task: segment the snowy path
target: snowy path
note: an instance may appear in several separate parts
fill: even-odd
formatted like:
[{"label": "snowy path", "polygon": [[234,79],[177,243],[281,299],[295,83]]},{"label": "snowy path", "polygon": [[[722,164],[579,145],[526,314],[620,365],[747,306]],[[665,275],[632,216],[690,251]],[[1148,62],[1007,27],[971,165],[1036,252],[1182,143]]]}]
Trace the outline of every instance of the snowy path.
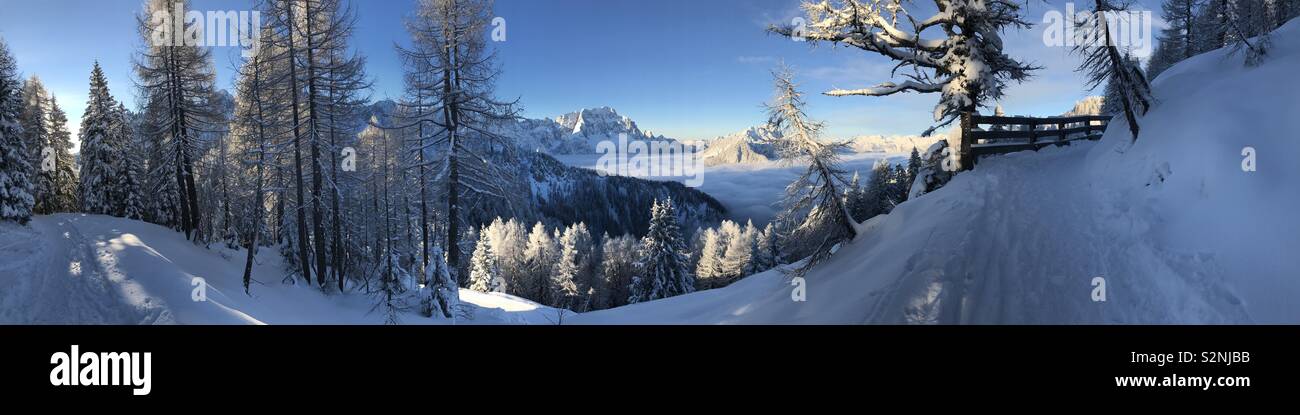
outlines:
[{"label": "snowy path", "polygon": [[[1250,322],[1240,300],[1226,289],[1220,267],[1209,257],[1168,253],[1152,235],[1151,212],[1090,184],[1086,156],[1096,143],[1081,143],[1072,146],[988,158],[974,172],[959,175],[943,190],[899,206],[892,214],[869,220],[862,237],[849,244],[807,276],[807,302],[792,301],[790,282],[777,272],[766,272],[741,280],[730,287],[578,316],[574,322],[590,324],[620,323],[765,324],[811,323],[832,324],[1020,324]],[[1093,277],[1106,278],[1106,302],[1093,302]]]},{"label": "snowy path", "polygon": [[[913,320],[907,315],[901,321],[928,323],[1049,323],[1072,322],[1113,323],[1163,323],[1183,321],[1220,322],[1248,322],[1240,301],[1223,286],[1218,266],[1206,258],[1164,252],[1150,235],[1152,225],[1145,220],[1153,215],[1103,192],[1088,176],[1084,154],[1089,143],[1076,146],[1080,148],[1047,150],[986,160],[969,182],[961,183],[981,203],[971,206],[965,227],[969,232],[952,254],[968,260],[958,267],[943,268],[941,286],[940,310],[929,319]],[[1092,282],[1095,277],[1105,278],[1106,302],[1092,301]],[[891,308],[868,316],[866,321],[898,321]]]},{"label": "snowy path", "polygon": [[23,243],[32,249],[21,264],[26,264],[25,269],[15,269],[0,280],[5,302],[0,314],[4,322],[28,324],[133,324],[168,319],[163,313],[148,313],[129,304],[116,289],[115,284],[121,282],[121,276],[111,271],[113,263],[111,257],[100,252],[101,244],[93,244],[77,226],[77,216],[68,216],[50,220],[36,220],[31,224],[36,233],[16,234],[14,239],[24,239],[13,243]]},{"label": "snowy path", "polygon": [[[35,217],[29,227],[0,223],[0,324],[383,324],[383,315],[370,312],[375,299],[362,293],[326,294],[311,285],[282,283],[285,274],[275,249],[261,249],[254,266],[252,296],[244,294],[242,283],[244,252],[196,246],[173,230],[146,223],[96,215],[60,214]],[[462,300],[472,308],[473,318],[455,324],[553,324],[555,310],[515,297],[462,290]],[[450,324],[450,320],[426,318],[412,312],[401,315],[402,324]],[[198,278],[202,278],[207,298],[196,302],[192,296]]]},{"label": "snowy path", "polygon": [[58,236],[53,238],[42,238],[47,253],[64,252],[66,256],[48,255],[44,272],[31,275],[38,281],[38,289],[31,293],[31,298],[38,301],[32,309],[31,323],[86,323],[109,324],[166,323],[171,321],[171,316],[164,308],[151,304],[153,300],[148,297],[138,298],[141,304],[133,304],[130,294],[139,292],[139,288],[122,276],[116,268],[116,258],[106,250],[107,242],[98,237],[88,238],[78,225],[81,216],[63,216],[51,221],[38,220],[33,223],[35,228],[40,234]]}]

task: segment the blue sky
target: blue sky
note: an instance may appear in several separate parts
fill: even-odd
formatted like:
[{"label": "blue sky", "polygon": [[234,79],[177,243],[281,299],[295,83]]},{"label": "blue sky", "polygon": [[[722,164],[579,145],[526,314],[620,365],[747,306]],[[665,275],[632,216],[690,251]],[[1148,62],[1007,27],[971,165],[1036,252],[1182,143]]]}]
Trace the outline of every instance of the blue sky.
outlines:
[{"label": "blue sky", "polygon": [[[801,15],[797,0],[497,0],[496,15],[506,18],[507,40],[496,44],[503,73],[498,85],[499,96],[520,98],[527,117],[549,117],[587,107],[610,106],[637,121],[641,128],[676,138],[709,138],[737,131],[764,121],[761,104],[771,96],[770,70],[782,61],[792,66],[809,97],[809,114],[827,123],[829,136],[842,137],[867,134],[916,134],[929,125],[936,96],[911,94],[882,97],[826,97],[817,94],[827,89],[864,87],[887,80],[892,64],[884,58],[856,50],[825,45],[815,47],[764,33],[765,26]],[[131,55],[140,43],[132,19],[142,3],[138,0],[0,0],[0,34],[9,44],[24,74],[40,76],[76,125],[85,106],[91,63],[100,60],[115,96],[134,102]],[[1062,113],[1085,94],[1080,76],[1072,71],[1079,60],[1065,48],[1044,46],[1042,24],[1032,29],[1004,34],[1010,54],[1046,67],[1031,82],[1011,87],[1002,103],[1008,114],[1047,115]],[[352,1],[358,20],[353,46],[368,58],[367,70],[375,82],[374,99],[396,98],[401,95],[401,69],[392,46],[408,39],[402,23],[414,6],[414,0]],[[228,89],[233,82],[237,48],[215,48],[219,86]],[[194,0],[190,10],[247,10],[252,6],[249,0]],[[1064,2],[1029,0],[1028,21],[1041,22],[1046,11],[1064,8]],[[1136,8],[1158,10],[1158,0],[1141,0]]]}]

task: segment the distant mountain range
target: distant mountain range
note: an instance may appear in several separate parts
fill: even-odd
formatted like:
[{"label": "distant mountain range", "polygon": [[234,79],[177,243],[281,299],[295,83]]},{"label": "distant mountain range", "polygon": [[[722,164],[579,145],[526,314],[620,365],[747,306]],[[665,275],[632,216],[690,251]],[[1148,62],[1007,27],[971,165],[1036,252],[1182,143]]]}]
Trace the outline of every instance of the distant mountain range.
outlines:
[{"label": "distant mountain range", "polygon": [[1102,114],[1102,109],[1104,105],[1104,96],[1089,96],[1077,102],[1071,110],[1061,115],[1063,116],[1098,115]]},{"label": "distant mountain range", "polygon": [[[674,139],[643,130],[636,122],[609,107],[583,109],[550,118],[524,119],[498,126],[497,130],[503,135],[514,139],[517,146],[522,150],[553,155],[569,155],[596,154],[596,144],[604,140],[617,141],[619,134],[626,134],[629,140],[656,141],[674,141]],[[781,135],[764,125],[760,125],[709,140],[694,141],[706,166],[738,164],[758,164],[777,161],[780,157],[772,141]],[[907,154],[914,148],[924,150],[938,141],[946,139],[948,134],[941,132],[928,137],[916,135],[863,135],[847,139],[852,153]],[[1078,101],[1064,116],[1100,114],[1104,98],[1091,96]],[[397,106],[390,101],[382,101],[373,105],[378,112],[391,113]]]},{"label": "distant mountain range", "polygon": [[[498,170],[508,172],[505,200],[462,200],[468,222],[477,227],[488,223],[497,217],[514,217],[525,223],[540,221],[552,226],[584,222],[595,235],[644,234],[648,226],[650,209],[656,199],[671,198],[675,203],[682,228],[688,230],[713,226],[722,220],[725,210],[721,203],[707,194],[674,181],[658,181],[627,177],[602,175],[594,170],[569,166],[555,159],[553,155],[578,154],[595,154],[595,144],[603,140],[618,140],[618,134],[626,132],[629,140],[672,140],[640,129],[633,121],[609,107],[579,110],[550,119],[523,119],[496,127],[497,133],[514,140],[517,149],[511,154],[483,151]],[[382,126],[398,124],[391,116],[399,109],[393,101],[380,101],[371,105],[370,112]]]},{"label": "distant mountain range", "polygon": [[849,140],[850,148],[857,153],[907,154],[915,148],[919,151],[923,151],[938,141],[946,139],[946,134],[937,132],[929,137],[924,137],[917,135],[893,135],[889,136],[879,135],[868,135],[855,137]]},{"label": "distant mountain range", "polygon": [[710,166],[733,164],[755,164],[766,163],[780,158],[773,141],[781,137],[780,133],[767,126],[758,126],[712,140],[698,143],[705,147],[699,154],[705,165]]},{"label": "distant mountain range", "polygon": [[[704,147],[700,154],[705,166],[714,166],[734,164],[760,164],[780,160],[780,155],[772,141],[779,138],[781,133],[773,131],[768,126],[757,126],[736,133],[701,142]],[[941,133],[936,133],[930,137],[866,135],[856,137],[846,140],[851,153],[906,154],[914,149],[924,150],[934,143],[947,137]]]},{"label": "distant mountain range", "polygon": [[524,119],[498,128],[502,134],[516,139],[516,144],[522,149],[554,155],[583,154],[595,154],[597,143],[608,140],[616,142],[620,134],[626,134],[628,140],[663,141],[672,139],[640,129],[635,122],[628,117],[618,114],[614,109],[606,107],[579,110],[549,119]]}]

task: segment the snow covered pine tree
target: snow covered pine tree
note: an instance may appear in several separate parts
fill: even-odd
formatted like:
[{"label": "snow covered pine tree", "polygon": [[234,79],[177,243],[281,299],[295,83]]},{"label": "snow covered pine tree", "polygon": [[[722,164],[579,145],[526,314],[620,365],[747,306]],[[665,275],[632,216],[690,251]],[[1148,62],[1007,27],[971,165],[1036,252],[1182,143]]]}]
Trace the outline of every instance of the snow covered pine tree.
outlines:
[{"label": "snow covered pine tree", "polygon": [[119,182],[116,176],[121,169],[120,164],[124,162],[118,143],[120,138],[115,135],[121,131],[115,127],[119,120],[116,114],[118,105],[109,92],[107,81],[97,61],[92,68],[88,106],[83,115],[80,134],[81,148],[81,166],[80,183],[82,208],[85,213],[111,215],[116,213],[114,208]]},{"label": "snow covered pine tree", "polygon": [[580,312],[586,311],[590,303],[590,297],[585,295],[593,285],[591,279],[592,263],[591,259],[593,246],[590,233],[585,224],[579,223],[566,228],[559,240],[559,256],[551,276],[551,296],[554,301],[554,306]]},{"label": "snow covered pine tree", "polygon": [[799,256],[807,256],[805,264],[788,271],[797,276],[803,276],[814,266],[829,257],[837,245],[856,236],[857,232],[852,215],[842,196],[849,185],[845,172],[839,165],[838,153],[847,150],[848,144],[844,142],[824,142],[817,139],[823,126],[819,123],[807,120],[803,109],[804,101],[793,80],[793,73],[787,67],[773,73],[776,86],[776,98],[768,106],[770,127],[783,133],[775,144],[783,159],[793,161],[800,160],[808,162],[808,168],[787,187],[783,202],[784,208],[777,218],[779,222],[793,224],[787,239],[787,249]]},{"label": "snow covered pine tree", "polygon": [[18,76],[16,62],[3,39],[0,39],[0,221],[13,221],[24,225],[30,220],[34,204],[32,176],[34,167],[28,161],[29,154],[22,137],[23,131],[19,123],[19,117],[22,110],[21,83]]},{"label": "snow covered pine tree", "polygon": [[637,274],[633,279],[629,291],[628,304],[660,299],[693,292],[695,288],[694,276],[687,270],[687,258],[685,254],[685,241],[681,234],[672,199],[655,200],[652,207],[651,218],[647,234],[642,240],[641,255],[642,261]]},{"label": "snow covered pine tree", "polygon": [[135,133],[131,123],[131,115],[120,101],[113,111],[111,127],[113,131],[110,136],[114,138],[112,143],[119,158],[116,166],[117,170],[114,174],[112,212],[114,216],[135,220],[143,220],[146,208],[144,202],[145,198],[142,185],[143,174],[139,157],[134,151]]},{"label": "snow covered pine tree", "polygon": [[503,292],[507,289],[501,275],[498,257],[493,251],[492,244],[486,229],[480,232],[471,260],[470,283],[469,289],[481,292]]},{"label": "snow covered pine tree", "polygon": [[1157,40],[1156,50],[1148,61],[1147,73],[1152,80],[1166,69],[1179,61],[1189,58],[1195,54],[1194,37],[1194,31],[1195,9],[1199,0],[1164,0],[1161,6],[1163,17],[1169,26],[1163,30]]},{"label": "snow covered pine tree", "polygon": [[715,229],[705,229],[700,232],[701,244],[699,248],[699,257],[695,269],[696,282],[698,290],[705,290],[722,286],[716,283],[723,274],[722,265],[723,246],[720,240],[720,233]]},{"label": "snow covered pine tree", "polygon": [[47,112],[48,93],[40,79],[33,75],[22,86],[22,109],[19,119],[19,123],[23,131],[23,143],[28,152],[28,162],[32,169],[32,179],[34,186],[32,194],[35,200],[33,212],[37,214],[49,214],[54,212],[53,205],[55,201],[54,192],[56,173],[54,169],[41,168],[46,148],[50,148],[50,137]]}]

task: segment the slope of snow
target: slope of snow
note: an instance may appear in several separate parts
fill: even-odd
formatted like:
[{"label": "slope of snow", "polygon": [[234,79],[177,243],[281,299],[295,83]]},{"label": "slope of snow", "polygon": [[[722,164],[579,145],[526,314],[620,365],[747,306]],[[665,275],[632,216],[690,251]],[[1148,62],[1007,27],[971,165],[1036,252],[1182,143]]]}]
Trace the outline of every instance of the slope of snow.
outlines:
[{"label": "slope of snow", "polygon": [[[1274,46],[1263,66],[1245,68],[1242,55],[1220,50],[1196,56],[1163,72],[1152,84],[1159,103],[1140,123],[1142,138],[1130,147],[1123,124],[1108,133],[1103,147],[1089,155],[1089,166],[1099,180],[1119,184],[1101,196],[1112,199],[1124,199],[1161,215],[1151,233],[1170,248],[1201,253],[1214,257],[1247,300],[1247,308],[1258,323],[1297,323],[1300,319],[1300,260],[1294,253],[1300,242],[1300,137],[1300,83],[1300,20],[1293,20],[1273,34]],[[1244,148],[1253,147],[1257,161],[1257,172],[1243,172]]]},{"label": "slope of snow", "polygon": [[[1300,150],[1300,85],[1292,80],[1300,70],[1300,19],[1278,30],[1272,55],[1262,67],[1250,68],[1224,50],[1204,54],[1172,67],[1153,82],[1159,102],[1141,121],[1142,137],[1132,145],[1126,125],[1117,121],[1100,142],[988,157],[972,172],[959,174],[944,188],[903,204],[888,215],[874,218],[863,225],[866,232],[808,275],[806,302],[791,300],[791,281],[775,270],[752,276],[725,288],[581,315],[571,320],[577,323],[832,323],[1300,323],[1300,261],[1292,252],[1300,243],[1300,164],[1292,162]],[[1242,151],[1248,145],[1257,151],[1259,171],[1244,172]],[[1106,301],[1093,301],[1094,278],[1104,278]]]},{"label": "slope of snow", "polygon": [[[175,231],[147,223],[97,215],[63,214],[35,217],[29,228],[8,224],[0,225],[0,324],[377,324],[385,322],[380,312],[370,312],[376,299],[363,294],[323,294],[320,289],[303,284],[284,283],[286,275],[275,249],[262,249],[255,263],[251,297],[244,294],[242,284],[244,252],[219,248],[207,249],[192,244]],[[461,300],[471,305],[473,318],[456,324],[554,324],[555,310],[516,297],[461,290]],[[401,316],[402,324],[452,324],[451,320],[426,318],[412,312]],[[206,301],[193,300],[195,276],[206,282]]]},{"label": "slope of snow", "polygon": [[[867,221],[864,236],[845,246],[807,277],[806,302],[792,301],[790,281],[776,270],[745,278],[729,287],[659,301],[581,315],[575,321],[583,323],[810,323],[833,324],[886,323],[1089,323],[1231,322],[1246,320],[1236,297],[1222,284],[1207,258],[1170,253],[1151,245],[1148,235],[1133,230],[1148,225],[1131,216],[1098,217],[1093,213],[1102,209],[1091,197],[1085,161],[1093,145],[1046,149],[1038,154],[1020,153],[984,161],[975,172],[959,175],[944,188],[898,207],[893,213]],[[1106,277],[1108,285],[1107,303],[1091,302],[1092,278]]]}]

